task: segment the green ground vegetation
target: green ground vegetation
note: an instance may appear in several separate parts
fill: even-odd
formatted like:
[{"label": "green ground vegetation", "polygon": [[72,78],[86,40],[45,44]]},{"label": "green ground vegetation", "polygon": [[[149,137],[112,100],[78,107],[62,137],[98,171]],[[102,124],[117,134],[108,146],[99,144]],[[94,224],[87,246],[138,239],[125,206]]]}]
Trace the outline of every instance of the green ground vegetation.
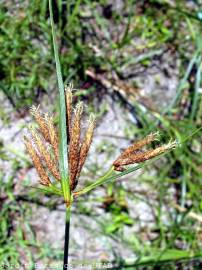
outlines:
[{"label": "green ground vegetation", "polygon": [[[164,131],[162,141],[167,141],[171,138],[175,138],[181,143],[180,147],[163,158],[163,165],[157,161],[154,166],[156,174],[151,174],[151,164],[134,182],[148,185],[149,189],[157,191],[155,204],[149,194],[135,193],[127,189],[118,181],[105,187],[106,196],[98,200],[111,215],[111,219],[98,220],[98,229],[105,235],[130,247],[139,258],[135,261],[131,261],[127,258],[116,257],[117,269],[178,269],[201,269],[202,250],[201,245],[201,222],[196,217],[201,217],[202,207],[202,162],[201,131],[195,134],[191,134],[202,126],[201,70],[202,42],[201,38],[202,8],[200,1],[190,1],[189,5],[184,1],[148,0],[142,1],[126,0],[120,11],[104,0],[94,1],[87,0],[63,1],[57,0],[54,11],[63,75],[65,82],[73,81],[75,85],[85,90],[79,91],[78,96],[89,103],[89,110],[93,110],[93,99],[100,95],[96,91],[101,85],[91,81],[85,73],[87,69],[92,69],[96,72],[115,73],[119,80],[126,82],[131,76],[131,69],[138,67],[147,67],[153,64],[155,59],[162,56],[170,49],[179,61],[179,82],[175,95],[166,108],[161,112],[143,108],[139,103],[125,99],[135,110],[139,125],[135,126],[129,122],[125,132],[127,138],[132,139],[136,133],[140,137],[155,130]],[[50,21],[48,11],[48,0],[18,1],[18,5],[13,5],[12,1],[1,1],[0,9],[0,88],[15,110],[22,112],[30,105],[37,102],[56,86],[56,81],[51,41]],[[12,170],[8,173],[2,169],[0,175],[0,262],[17,264],[22,253],[29,260],[30,269],[34,269],[35,259],[62,260],[62,251],[37,242],[34,229],[29,223],[32,205],[42,205],[50,209],[56,209],[59,203],[54,196],[51,201],[39,201],[38,192],[32,190],[22,194],[13,194],[14,180],[20,170],[30,168],[30,164],[25,155],[8,151],[1,142],[0,155],[2,160],[9,162],[12,156]],[[139,221],[132,218],[126,202],[128,196],[135,202],[144,202],[153,210],[155,223],[150,232],[155,235],[149,243],[141,238],[144,232],[124,238],[122,232],[125,226],[130,226]],[[81,199],[78,203],[77,214],[96,215],[92,209],[87,209]],[[96,164],[87,170],[89,175],[95,174],[100,166]],[[5,124],[10,121],[1,108],[0,112]],[[100,119],[107,109],[103,107],[97,112]],[[173,206],[174,198],[178,205],[186,211],[180,211]],[[130,57],[131,49],[136,57]],[[167,223],[161,220],[166,215]],[[107,148],[101,145],[99,151]],[[108,148],[110,156],[111,144]],[[35,250],[35,256],[31,251]]]}]

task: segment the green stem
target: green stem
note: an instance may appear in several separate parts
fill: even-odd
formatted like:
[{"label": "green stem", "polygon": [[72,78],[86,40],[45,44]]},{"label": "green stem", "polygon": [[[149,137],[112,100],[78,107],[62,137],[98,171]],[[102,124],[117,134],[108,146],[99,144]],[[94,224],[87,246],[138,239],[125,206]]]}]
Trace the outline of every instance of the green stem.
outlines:
[{"label": "green stem", "polygon": [[68,269],[68,265],[69,249],[69,241],[70,223],[71,209],[69,206],[66,210],[65,228],[65,234],[64,251],[64,257],[63,266],[63,270],[67,270]]},{"label": "green stem", "polygon": [[114,170],[114,169],[113,165],[106,173],[92,184],[88,186],[82,190],[79,191],[74,193],[74,196],[78,196],[82,194],[86,193],[93,189],[97,186],[101,184],[111,175]]},{"label": "green stem", "polygon": [[150,160],[144,162],[136,166],[129,168],[122,172],[117,174],[117,173],[114,172],[114,167],[112,166],[108,172],[103,176],[97,180],[92,184],[84,188],[84,189],[73,193],[73,196],[77,197],[78,196],[82,195],[94,189],[98,186],[102,185],[108,182],[113,181],[119,178],[135,171],[146,166],[151,164],[155,161],[162,157],[164,155],[170,151],[168,151]]}]

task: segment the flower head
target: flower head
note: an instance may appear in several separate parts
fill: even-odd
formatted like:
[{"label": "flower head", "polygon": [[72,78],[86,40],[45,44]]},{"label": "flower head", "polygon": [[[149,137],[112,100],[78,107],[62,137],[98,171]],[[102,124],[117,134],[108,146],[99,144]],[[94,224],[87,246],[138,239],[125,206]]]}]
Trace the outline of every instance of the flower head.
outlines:
[{"label": "flower head", "polygon": [[152,133],[150,134],[146,137],[136,142],[123,151],[123,153],[115,160],[113,164],[114,166],[114,170],[118,171],[122,171],[126,169],[122,166],[130,165],[136,163],[140,163],[153,158],[167,151],[176,147],[178,143],[175,141],[158,147],[154,149],[142,151],[142,148],[147,145],[156,140],[158,140],[159,134],[157,131],[156,133]]},{"label": "flower head", "polygon": [[47,186],[51,184],[50,178],[50,174],[58,181],[60,181],[60,175],[58,165],[58,136],[53,122],[53,118],[47,114],[40,114],[39,109],[33,106],[30,110],[36,121],[38,125],[38,129],[37,130],[30,126],[29,129],[31,137],[29,139],[26,135],[24,138],[25,145],[28,152],[32,159],[34,165],[37,171],[40,178],[40,183]]},{"label": "flower head", "polygon": [[[50,174],[55,180],[60,181],[59,162],[59,139],[58,132],[54,124],[53,117],[48,114],[43,114],[39,112],[39,107],[33,106],[30,110],[38,125],[37,130],[32,127],[28,127],[31,135],[29,139],[26,135],[24,140],[26,148],[31,158],[40,178],[40,183],[47,186],[51,186]],[[89,124],[83,138],[81,138],[81,120],[83,112],[83,103],[81,102],[76,105],[75,109],[73,109],[72,101],[73,97],[72,92],[73,86],[71,85],[65,88],[67,118],[68,145],[68,163],[70,187],[71,191],[72,191],[76,188],[81,171],[85,163],[92,141],[95,124],[95,118],[91,115],[89,120]]]},{"label": "flower head", "polygon": [[[81,123],[83,111],[83,103],[79,102],[73,111],[72,104],[72,90],[70,87],[66,89],[66,95],[67,115],[67,119],[68,127],[67,127],[69,139],[68,155],[69,173],[70,184],[71,190],[75,189],[78,183],[78,179],[80,175],[82,169],[84,165],[91,145],[95,126],[95,117],[91,115],[89,120],[89,124],[83,138],[81,136],[81,130],[82,128]],[[72,116],[72,112],[75,114]]]}]

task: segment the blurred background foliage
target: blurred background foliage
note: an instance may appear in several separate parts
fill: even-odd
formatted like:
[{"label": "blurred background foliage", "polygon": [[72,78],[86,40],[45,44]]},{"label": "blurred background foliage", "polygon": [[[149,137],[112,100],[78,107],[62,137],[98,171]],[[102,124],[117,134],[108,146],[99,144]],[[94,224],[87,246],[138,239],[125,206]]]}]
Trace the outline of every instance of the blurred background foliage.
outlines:
[{"label": "blurred background foliage", "polygon": [[[137,125],[129,121],[125,129],[126,138],[131,141],[137,133],[139,138],[155,130],[164,131],[162,142],[175,137],[181,142],[194,131],[201,127],[202,117],[201,81],[202,25],[202,1],[163,0],[123,1],[58,0],[54,2],[54,18],[56,25],[63,75],[66,83],[73,81],[75,86],[82,90],[77,92],[78,97],[88,102],[89,110],[95,110],[100,120],[106,111],[105,105],[98,109],[94,109],[95,99],[100,100],[108,90],[114,102],[119,102],[135,115]],[[116,257],[117,269],[140,267],[144,269],[201,269],[201,222],[202,202],[201,198],[202,182],[202,159],[201,132],[198,132],[178,149],[169,154],[163,167],[159,164],[155,164],[156,174],[150,174],[148,170],[137,178],[136,184],[146,183],[149,189],[157,191],[155,201],[150,206],[154,214],[155,225],[152,232],[156,236],[146,242],[141,234],[123,239],[122,232],[125,227],[133,226],[135,221],[131,216],[125,199],[131,196],[140,201],[147,201],[148,193],[135,194],[119,182],[105,187],[105,196],[99,200],[106,212],[111,214],[111,219],[98,223],[102,233],[131,247],[138,259],[134,265],[125,258]],[[13,111],[18,113],[20,117],[25,116],[30,105],[41,101],[44,96],[49,96],[55,89],[56,82],[54,60],[52,51],[51,32],[47,0],[19,1],[1,0],[0,8],[0,87],[5,99],[9,101]],[[31,165],[24,154],[5,148],[2,137],[0,152],[2,161],[10,162],[12,168],[8,173],[2,164],[0,195],[0,262],[9,263],[17,263],[22,254],[34,265],[35,257],[30,247],[37,251],[37,258],[61,260],[62,252],[47,245],[42,245],[35,242],[35,232],[29,222],[30,208],[25,202],[45,205],[49,209],[57,209],[57,200],[43,202],[38,201],[36,192],[31,192],[27,195],[13,192],[16,177],[22,169],[29,169]],[[168,81],[172,79],[172,72],[177,73],[177,83],[174,93],[169,101],[159,100],[164,106],[153,105],[147,96],[139,100],[133,96],[139,86],[136,78],[147,76],[153,67],[162,69]],[[110,157],[113,146],[107,141],[97,147],[98,153],[105,151]],[[85,207],[81,200],[78,204],[78,212],[88,215],[95,212]],[[12,121],[1,106],[1,117],[4,124]],[[88,171],[89,176],[95,175],[100,169],[99,164],[95,164]],[[162,222],[162,216],[168,211],[167,222]],[[172,197],[168,191],[171,186],[174,190]],[[170,63],[167,70],[162,63]],[[15,225],[23,221],[23,228]],[[15,158],[10,161],[10,151]],[[177,205],[173,206],[174,200]]]},{"label": "blurred background foliage", "polygon": [[[121,69],[123,65],[140,62],[144,65],[149,65],[152,58],[163,52],[159,49],[177,51],[182,61],[182,67],[184,67],[194,51],[201,51],[201,42],[200,37],[202,12],[200,8],[200,3],[194,1],[197,8],[190,10],[186,8],[186,1],[142,1],[125,1],[119,10],[115,9],[109,1],[87,1],[54,1],[55,21],[57,23],[58,41],[60,45],[61,56],[64,78],[68,81],[73,80],[82,84],[86,77],[85,70],[90,67],[94,67],[98,70],[115,70],[122,79],[123,75]],[[51,34],[47,0],[40,1],[34,0],[32,1],[1,1],[0,17],[1,29],[0,67],[1,79],[1,88],[14,106],[19,107],[32,104],[32,99],[37,99],[41,93],[47,92],[50,83],[49,79],[54,69],[51,44]],[[130,45],[134,45],[132,49],[138,53],[136,59],[123,55]],[[186,71],[182,68],[182,74]],[[138,43],[134,44],[137,38]]]}]

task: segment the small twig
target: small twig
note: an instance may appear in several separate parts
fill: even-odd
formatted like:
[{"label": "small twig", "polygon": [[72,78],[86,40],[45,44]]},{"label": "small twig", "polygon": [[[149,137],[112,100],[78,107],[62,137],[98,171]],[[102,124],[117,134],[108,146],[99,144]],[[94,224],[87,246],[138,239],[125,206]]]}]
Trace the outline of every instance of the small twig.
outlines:
[{"label": "small twig", "polygon": [[157,111],[157,109],[154,105],[149,98],[143,95],[141,89],[135,88],[134,87],[129,85],[118,79],[115,79],[109,80],[102,75],[101,74],[97,74],[91,70],[86,70],[86,75],[87,75],[101,84],[107,89],[111,89],[116,92],[120,94],[123,98],[127,100],[128,98],[132,101],[137,100],[137,99],[147,108],[148,108],[153,111]]},{"label": "small twig", "polygon": [[202,222],[202,216],[197,214],[196,213],[191,211],[190,212],[187,211],[189,210],[185,208],[180,206],[180,205],[174,203],[174,204],[171,205],[177,210],[182,213],[184,213],[189,212],[187,213],[187,216],[200,222],[201,224]]}]

